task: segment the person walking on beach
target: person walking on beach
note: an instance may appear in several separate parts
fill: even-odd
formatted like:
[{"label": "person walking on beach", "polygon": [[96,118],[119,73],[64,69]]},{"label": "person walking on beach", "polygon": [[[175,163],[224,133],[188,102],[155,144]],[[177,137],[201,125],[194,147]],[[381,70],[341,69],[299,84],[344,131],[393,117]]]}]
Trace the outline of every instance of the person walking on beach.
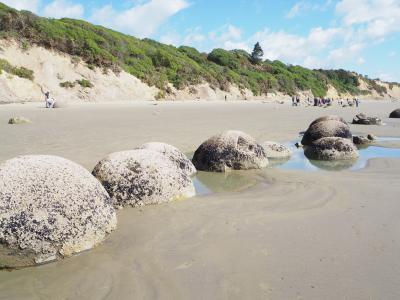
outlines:
[{"label": "person walking on beach", "polygon": [[356,107],[359,107],[359,99],[357,98],[355,98],[355,101]]},{"label": "person walking on beach", "polygon": [[296,98],[296,106],[300,106],[300,98],[298,95]]},{"label": "person walking on beach", "polygon": [[294,94],[292,97],[292,106],[296,106],[295,100],[296,101]]}]

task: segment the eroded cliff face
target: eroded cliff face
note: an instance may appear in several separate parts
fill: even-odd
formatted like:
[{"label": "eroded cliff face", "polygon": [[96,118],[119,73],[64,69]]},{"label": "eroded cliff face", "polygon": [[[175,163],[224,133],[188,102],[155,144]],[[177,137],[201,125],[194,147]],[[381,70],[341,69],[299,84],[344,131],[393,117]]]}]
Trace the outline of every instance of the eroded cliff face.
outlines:
[{"label": "eroded cliff face", "polygon": [[[5,60],[15,67],[24,67],[33,71],[34,76],[33,80],[19,77],[3,70],[0,75],[0,103],[12,103],[38,101],[44,101],[43,91],[50,91],[52,97],[58,100],[68,102],[100,102],[150,100],[162,99],[169,100],[225,100],[225,95],[227,100],[289,100],[289,96],[278,92],[266,95],[256,96],[248,89],[242,90],[232,84],[227,91],[212,88],[206,83],[188,87],[182,90],[177,90],[170,85],[169,93],[161,93],[156,87],[152,87],[126,72],[122,71],[117,74],[97,68],[91,69],[86,64],[75,57],[36,46],[32,46],[27,49],[22,49],[18,43],[8,40],[0,40],[0,58]],[[387,88],[387,94],[379,95],[376,91],[369,88],[364,80],[360,79],[360,90],[370,90],[370,95],[359,95],[363,98],[374,99],[400,99],[400,86],[396,85],[393,86],[383,82],[376,82]],[[341,97],[350,98],[355,96],[344,94],[340,95],[334,87],[330,86],[326,96],[336,98]],[[313,97],[311,91],[304,91],[299,93],[302,98]],[[86,87],[89,82],[92,87]]]}]

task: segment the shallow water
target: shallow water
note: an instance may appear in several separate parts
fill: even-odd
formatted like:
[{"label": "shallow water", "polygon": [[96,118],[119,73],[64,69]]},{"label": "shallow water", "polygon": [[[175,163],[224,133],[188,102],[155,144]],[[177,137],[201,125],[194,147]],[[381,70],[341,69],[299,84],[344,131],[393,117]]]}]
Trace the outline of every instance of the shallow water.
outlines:
[{"label": "shallow water", "polygon": [[295,142],[285,144],[291,149],[293,153],[292,157],[288,160],[284,161],[274,160],[271,159],[271,167],[275,167],[288,170],[301,170],[312,171],[325,170],[330,171],[353,170],[351,171],[359,170],[366,167],[367,164],[370,159],[381,158],[400,158],[400,145],[397,145],[398,148],[386,147],[384,143],[390,143],[393,147],[393,143],[399,141],[400,139],[387,137],[383,138],[378,138],[375,144],[365,147],[359,147],[359,158],[355,160],[327,161],[309,160],[304,154],[304,149],[295,147]]}]

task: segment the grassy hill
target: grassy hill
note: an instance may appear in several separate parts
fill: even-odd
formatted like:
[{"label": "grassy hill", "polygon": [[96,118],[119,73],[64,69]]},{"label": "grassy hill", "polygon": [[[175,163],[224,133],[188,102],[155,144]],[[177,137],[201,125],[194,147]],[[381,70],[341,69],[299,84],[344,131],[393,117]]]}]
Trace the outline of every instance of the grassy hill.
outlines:
[{"label": "grassy hill", "polygon": [[[18,11],[0,3],[0,38],[14,39],[18,41],[23,48],[28,48],[33,44],[66,53],[84,61],[90,68],[99,67],[106,72],[112,71],[117,73],[122,69],[140,79],[147,84],[158,87],[161,91],[161,97],[169,92],[168,83],[179,89],[204,82],[208,82],[213,87],[227,90],[230,84],[234,84],[242,89],[249,88],[256,96],[277,90],[290,95],[299,91],[311,90],[315,96],[324,96],[328,89],[328,85],[333,85],[340,93],[361,94],[369,92],[359,90],[359,79],[361,75],[343,70],[312,70],[298,66],[287,65],[279,61],[264,61],[258,64],[253,64],[248,53],[242,50],[227,51],[222,49],[214,49],[210,54],[202,53],[191,47],[183,46],[178,48],[148,39],[140,39],[80,20],[66,19],[51,19],[39,17],[28,11]],[[380,94],[386,93],[386,88],[380,85],[375,81],[363,77],[370,89],[376,90]]]}]

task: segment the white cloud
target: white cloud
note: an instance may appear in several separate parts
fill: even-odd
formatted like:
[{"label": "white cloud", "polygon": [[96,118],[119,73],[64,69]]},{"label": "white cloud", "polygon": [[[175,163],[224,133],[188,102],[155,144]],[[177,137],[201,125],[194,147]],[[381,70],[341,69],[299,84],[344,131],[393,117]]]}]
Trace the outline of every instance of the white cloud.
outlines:
[{"label": "white cloud", "polygon": [[40,4],[40,0],[2,0],[3,3],[18,10],[28,10],[33,12],[37,12]]},{"label": "white cloud", "polygon": [[361,29],[360,32],[365,38],[384,38],[388,35],[395,32],[400,32],[400,1],[396,0],[341,0],[336,6],[336,13],[341,17],[342,21],[345,26],[357,26]]},{"label": "white cloud", "polygon": [[332,0],[327,0],[323,3],[312,3],[308,1],[300,1],[294,4],[286,15],[286,18],[290,19],[307,12],[312,11],[323,11],[327,10],[332,3]]},{"label": "white cloud", "polygon": [[219,42],[223,42],[232,40],[236,40],[236,41],[242,38],[242,30],[239,28],[229,24],[227,24],[216,30],[209,33],[209,37],[214,41]]},{"label": "white cloud", "polygon": [[155,33],[160,26],[169,18],[190,5],[186,0],[151,0],[144,3],[140,2],[131,8],[121,12],[114,9],[110,4],[94,11],[90,19],[93,22],[140,37],[148,37]]},{"label": "white cloud", "polygon": [[320,27],[312,29],[307,36],[302,36],[286,33],[288,32],[282,31],[274,32],[267,29],[257,33],[250,39],[249,43],[254,43],[259,41],[264,50],[264,57],[273,60],[279,59],[294,64],[300,64],[309,67],[320,67],[324,64],[322,59],[318,57],[321,53],[334,47],[336,41],[344,35],[342,29],[338,28],[332,28],[324,29]]},{"label": "white cloud", "polygon": [[43,15],[47,17],[58,18],[64,18],[62,17],[70,18],[74,18],[78,19],[83,17],[84,11],[84,7],[80,4],[76,4],[68,2],[65,0],[56,0],[46,5],[43,9]]}]

